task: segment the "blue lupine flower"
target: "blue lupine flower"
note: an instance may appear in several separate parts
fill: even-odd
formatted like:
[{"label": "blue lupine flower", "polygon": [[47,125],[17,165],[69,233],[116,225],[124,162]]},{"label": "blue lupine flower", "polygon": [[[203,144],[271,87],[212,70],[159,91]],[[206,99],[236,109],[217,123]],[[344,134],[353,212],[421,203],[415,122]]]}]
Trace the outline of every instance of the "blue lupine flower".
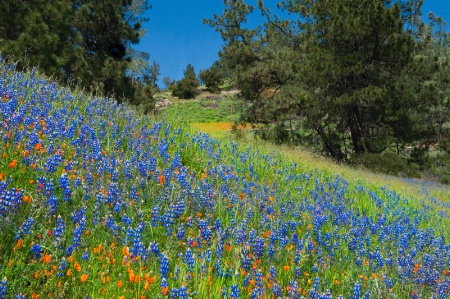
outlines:
[{"label": "blue lupine flower", "polygon": [[61,259],[60,263],[58,267],[58,271],[57,276],[63,276],[65,275],[65,271],[67,267],[67,263],[64,257],[62,258]]},{"label": "blue lupine flower", "polygon": [[32,252],[35,259],[40,257],[41,253],[42,253],[42,249],[40,245],[38,244],[33,244],[30,250],[30,252]]},{"label": "blue lupine flower", "polygon": [[240,293],[238,284],[232,284],[231,287],[231,292],[230,297],[233,298],[240,298]]},{"label": "blue lupine flower", "polygon": [[361,295],[361,287],[359,283],[360,282],[356,282],[353,289],[353,294],[352,299],[360,299]]},{"label": "blue lupine flower", "polygon": [[157,206],[153,208],[152,212],[151,225],[154,227],[158,226],[159,222],[159,207]]},{"label": "blue lupine flower", "polygon": [[169,260],[167,256],[163,254],[162,254],[160,258],[160,274],[165,278],[166,278],[169,272]]},{"label": "blue lupine flower", "polygon": [[59,181],[59,187],[63,189],[64,191],[64,197],[63,197],[66,201],[70,200],[72,193],[71,184],[70,186],[70,181],[66,173],[63,173],[60,178]]},{"label": "blue lupine flower", "polygon": [[4,299],[8,298],[6,297],[7,293],[7,280],[6,278],[2,278],[4,279],[0,281],[0,299]]},{"label": "blue lupine flower", "polygon": [[17,240],[23,237],[23,234],[30,235],[32,232],[32,226],[33,226],[35,222],[33,218],[31,217],[30,217],[21,225],[23,226],[19,227],[18,231],[16,234],[15,239]]},{"label": "blue lupine flower", "polygon": [[81,258],[84,260],[88,261],[90,260],[90,256],[88,251],[86,248]]},{"label": "blue lupine flower", "polygon": [[178,297],[181,299],[188,299],[188,295],[187,290],[185,286],[186,285],[182,285],[180,289],[179,290]]},{"label": "blue lupine flower", "polygon": [[315,277],[313,280],[313,288],[317,291],[319,291],[320,287],[320,281],[319,277]]},{"label": "blue lupine flower", "polygon": [[184,239],[185,235],[184,225],[181,224],[178,229],[177,234],[177,239],[181,241],[182,240]]}]

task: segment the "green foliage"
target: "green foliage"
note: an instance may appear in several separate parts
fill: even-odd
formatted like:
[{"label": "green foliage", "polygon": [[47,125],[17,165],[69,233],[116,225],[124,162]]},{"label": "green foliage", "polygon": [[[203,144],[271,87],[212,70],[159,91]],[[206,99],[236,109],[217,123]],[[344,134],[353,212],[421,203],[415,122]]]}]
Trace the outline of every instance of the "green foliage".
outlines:
[{"label": "green foliage", "polygon": [[409,177],[420,178],[420,174],[417,170],[417,164],[409,164],[407,160],[400,157],[396,153],[391,153],[375,154],[365,152],[367,153],[355,154],[352,158],[352,162],[356,164],[362,165],[366,168],[372,171],[396,176]]},{"label": "green foliage", "polygon": [[175,80],[171,80],[170,77],[166,77],[168,76],[165,77],[164,76],[162,80],[166,88],[166,89],[170,90],[174,87],[176,83]]},{"label": "green foliage", "polygon": [[195,97],[197,93],[197,87],[199,86],[199,82],[197,78],[195,73],[194,68],[191,64],[188,64],[184,72],[184,78],[176,83],[172,88],[172,95],[178,97],[182,99],[190,99]]},{"label": "green foliage", "polygon": [[17,61],[20,68],[37,67],[47,75],[61,81],[70,82],[86,90],[110,96],[114,96],[120,100],[124,98],[134,101],[134,97],[138,88],[133,82],[133,62],[137,55],[131,49],[131,45],[138,43],[144,32],[141,23],[147,20],[142,16],[149,7],[147,1],[130,0],[96,1],[89,0],[79,1],[45,1],[41,0],[25,1],[6,0],[0,2],[0,50],[5,58],[9,61]]},{"label": "green foliage", "polygon": [[216,92],[220,91],[220,86],[224,83],[224,79],[225,77],[222,70],[221,71],[220,66],[218,62],[215,62],[210,68],[205,70],[201,70],[199,74],[199,79],[206,85],[207,89],[211,92]]}]

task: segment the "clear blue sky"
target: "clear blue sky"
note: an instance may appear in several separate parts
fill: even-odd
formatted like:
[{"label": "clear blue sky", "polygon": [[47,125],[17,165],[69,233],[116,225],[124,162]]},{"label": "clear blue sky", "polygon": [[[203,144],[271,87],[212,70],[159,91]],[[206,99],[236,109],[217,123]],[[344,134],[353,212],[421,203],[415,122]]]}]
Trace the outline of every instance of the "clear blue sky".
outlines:
[{"label": "clear blue sky", "polygon": [[[214,13],[220,15],[224,9],[223,0],[149,0],[152,7],[145,15],[151,19],[144,26],[147,32],[135,49],[149,53],[151,62],[155,61],[160,64],[161,71],[160,82],[164,75],[179,81],[183,76],[183,71],[189,62],[193,65],[197,74],[200,70],[210,67],[214,61],[218,59],[218,54],[223,42],[218,33],[208,26],[202,23],[203,18],[211,18]],[[442,17],[450,24],[450,0],[425,0],[422,9],[424,17],[431,11]],[[260,24],[263,20],[257,10],[249,21],[249,28]],[[278,0],[265,0],[264,5],[272,7],[279,2]],[[247,3],[256,6],[256,0],[248,0]],[[447,23],[447,30],[450,30],[450,25]]]}]

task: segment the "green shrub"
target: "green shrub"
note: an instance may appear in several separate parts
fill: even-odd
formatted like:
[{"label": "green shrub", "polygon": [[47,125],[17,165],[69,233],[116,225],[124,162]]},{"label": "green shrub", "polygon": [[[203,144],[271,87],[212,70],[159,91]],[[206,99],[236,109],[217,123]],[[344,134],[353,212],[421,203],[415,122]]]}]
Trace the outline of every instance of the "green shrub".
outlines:
[{"label": "green shrub", "polygon": [[223,73],[220,68],[214,65],[210,68],[205,70],[200,71],[199,76],[200,80],[203,81],[207,88],[210,92],[216,92],[220,91],[220,85],[222,85],[224,81],[224,77]]},{"label": "green shrub", "polygon": [[408,163],[408,161],[393,153],[375,154],[371,153],[354,154],[351,161],[356,164],[362,165],[368,169],[372,171],[386,174],[390,175],[399,176],[414,177],[419,178],[420,174],[417,170],[417,165],[413,163]]}]

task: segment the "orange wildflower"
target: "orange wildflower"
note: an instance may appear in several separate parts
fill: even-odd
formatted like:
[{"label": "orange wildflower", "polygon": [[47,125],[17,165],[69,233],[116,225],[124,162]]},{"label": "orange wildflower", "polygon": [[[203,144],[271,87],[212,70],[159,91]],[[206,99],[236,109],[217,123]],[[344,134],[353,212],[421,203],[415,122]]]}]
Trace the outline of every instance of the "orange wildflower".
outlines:
[{"label": "orange wildflower", "polygon": [[17,247],[19,249],[22,247],[23,243],[22,239],[19,239],[17,242],[16,248]]},{"label": "orange wildflower", "polygon": [[24,195],[23,194],[22,201],[24,203],[30,203],[32,202],[32,198],[30,196]]},{"label": "orange wildflower", "polygon": [[231,249],[231,246],[228,244],[226,244],[225,248],[228,253]]},{"label": "orange wildflower", "polygon": [[36,271],[34,275],[34,277],[36,280],[39,276],[39,271]]},{"label": "orange wildflower", "polygon": [[44,263],[48,264],[51,260],[51,256],[47,254],[45,254],[43,258]]},{"label": "orange wildflower", "polygon": [[0,181],[3,181],[4,177],[3,173],[0,173]]},{"label": "orange wildflower", "polygon": [[88,277],[88,274],[82,274],[80,280],[81,278],[81,282],[83,282],[87,281]]},{"label": "orange wildflower", "polygon": [[35,145],[35,150],[37,151],[41,149],[42,147],[42,145],[43,144],[39,143]]},{"label": "orange wildflower", "polygon": [[284,266],[283,267],[285,271],[289,271],[290,267],[291,266],[286,265]]},{"label": "orange wildflower", "polygon": [[72,272],[71,269],[68,269],[66,275],[67,276],[71,276]]},{"label": "orange wildflower", "polygon": [[135,277],[135,275],[133,271],[131,269],[128,274],[129,276],[129,281],[132,282],[134,281]]},{"label": "orange wildflower", "polygon": [[9,168],[13,168],[16,167],[18,161],[15,159],[8,164]]},{"label": "orange wildflower", "polygon": [[121,288],[122,288],[123,284],[122,280],[119,280],[117,284],[118,287]]},{"label": "orange wildflower", "polygon": [[126,246],[125,245],[122,249],[122,254],[125,256],[130,256],[130,254],[128,250],[128,247]]},{"label": "orange wildflower", "polygon": [[28,149],[23,152],[23,157],[27,157],[29,154],[29,150]]},{"label": "orange wildflower", "polygon": [[159,185],[163,185],[165,180],[165,176],[164,175],[160,175],[162,176],[159,176]]},{"label": "orange wildflower", "polygon": [[163,295],[167,295],[169,289],[167,288],[169,287],[162,287],[161,290]]},{"label": "orange wildflower", "polygon": [[81,267],[78,262],[75,262],[74,266],[75,270],[77,270],[79,273],[81,271]]}]

